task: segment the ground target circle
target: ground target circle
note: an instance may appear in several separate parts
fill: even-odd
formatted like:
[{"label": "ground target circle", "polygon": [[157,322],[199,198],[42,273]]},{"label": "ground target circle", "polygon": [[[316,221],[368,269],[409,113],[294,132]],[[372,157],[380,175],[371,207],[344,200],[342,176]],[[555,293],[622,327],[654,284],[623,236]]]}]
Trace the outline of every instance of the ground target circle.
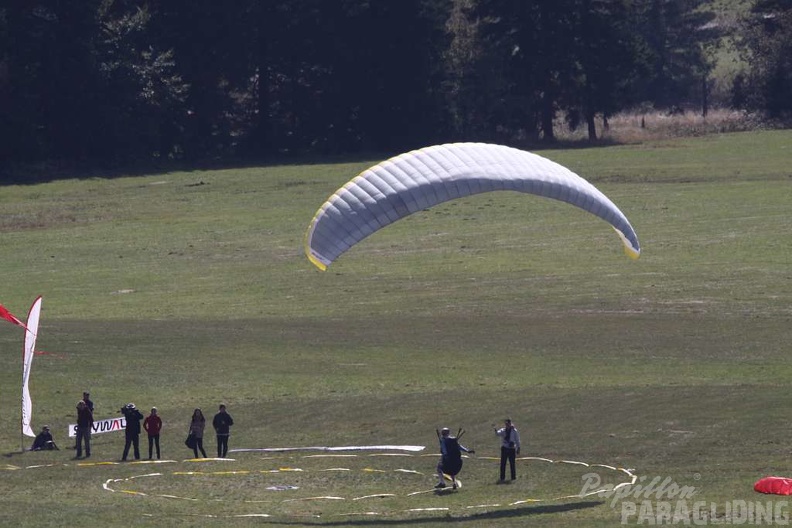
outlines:
[{"label": "ground target circle", "polygon": [[[518,458],[518,472],[527,476],[513,485],[500,487],[496,493],[492,493],[493,480],[478,476],[483,470],[489,474],[497,466],[498,458],[482,456],[466,458],[459,490],[434,490],[432,484],[437,480],[432,470],[436,455],[397,454],[391,453],[303,455],[288,456],[281,453],[254,458],[185,460],[177,468],[106,479],[102,488],[109,492],[151,499],[188,501],[197,504],[243,504],[252,511],[224,516],[290,517],[295,516],[388,516],[438,512],[466,515],[476,511],[487,511],[586,499],[596,500],[614,489],[635,483],[637,478],[633,470],[611,465],[536,457]],[[549,479],[564,480],[561,487],[542,485]],[[481,492],[484,486],[490,490],[483,494],[491,500],[481,501]]]}]

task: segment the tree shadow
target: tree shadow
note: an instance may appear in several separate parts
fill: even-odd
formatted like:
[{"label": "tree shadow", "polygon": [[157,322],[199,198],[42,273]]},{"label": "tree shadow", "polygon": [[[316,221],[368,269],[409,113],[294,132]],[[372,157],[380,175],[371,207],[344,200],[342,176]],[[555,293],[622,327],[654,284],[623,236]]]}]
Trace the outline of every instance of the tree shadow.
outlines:
[{"label": "tree shadow", "polygon": [[399,153],[357,152],[355,153],[327,155],[317,154],[234,157],[215,159],[177,160],[140,160],[136,161],[92,160],[83,161],[65,160],[51,160],[34,163],[10,163],[4,166],[0,164],[0,185],[32,185],[72,179],[83,180],[93,179],[108,180],[119,178],[160,175],[176,172],[199,172],[238,169],[267,168],[281,166],[298,166],[349,163],[373,163],[391,157]]},{"label": "tree shadow", "polygon": [[463,516],[434,516],[414,517],[407,519],[386,519],[382,518],[323,522],[322,521],[310,522],[275,520],[262,520],[262,524],[273,524],[293,526],[396,526],[423,525],[430,523],[457,523],[489,521],[493,522],[501,519],[527,517],[535,515],[554,514],[597,507],[603,505],[604,501],[587,501],[552,505],[530,506],[494,511]]},{"label": "tree shadow", "polygon": [[[70,179],[86,180],[91,179],[108,180],[118,178],[159,175],[174,172],[196,172],[288,166],[301,166],[356,163],[372,164],[421,147],[405,147],[401,150],[365,150],[346,153],[329,153],[313,152],[297,154],[279,154],[235,156],[216,158],[162,160],[158,159],[134,160],[95,159],[89,160],[47,160],[36,162],[17,162],[0,165],[0,185],[32,185]],[[558,139],[551,142],[531,141],[504,142],[503,144],[527,151],[585,149],[607,147],[622,144],[610,138],[602,138],[597,140],[575,139]]]}]

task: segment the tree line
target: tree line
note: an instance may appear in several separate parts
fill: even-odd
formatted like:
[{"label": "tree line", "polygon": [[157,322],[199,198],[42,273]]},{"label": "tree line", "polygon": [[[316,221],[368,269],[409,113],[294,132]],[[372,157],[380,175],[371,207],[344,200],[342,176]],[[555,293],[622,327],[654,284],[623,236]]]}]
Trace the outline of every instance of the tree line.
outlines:
[{"label": "tree line", "polygon": [[615,112],[637,107],[673,110],[693,104],[707,110],[713,50],[726,35],[737,35],[747,66],[720,102],[782,118],[792,113],[792,4],[787,0],[752,0],[748,13],[733,24],[720,24],[706,0],[93,0],[7,0],[0,9],[0,159],[15,162],[54,160],[120,164],[143,160],[197,160],[280,155],[343,154],[367,151],[396,152],[440,142],[479,141],[519,144],[553,140],[560,117],[571,127],[585,126],[591,139]]}]

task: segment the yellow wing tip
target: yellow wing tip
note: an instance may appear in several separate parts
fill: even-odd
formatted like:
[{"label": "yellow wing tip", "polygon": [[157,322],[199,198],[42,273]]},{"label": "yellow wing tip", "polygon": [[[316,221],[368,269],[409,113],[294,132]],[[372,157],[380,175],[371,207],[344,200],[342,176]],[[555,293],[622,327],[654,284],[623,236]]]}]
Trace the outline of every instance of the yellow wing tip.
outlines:
[{"label": "yellow wing tip", "polygon": [[310,250],[306,250],[306,255],[311,262],[321,271],[326,271],[327,269],[327,265],[314,256]]},{"label": "yellow wing tip", "polygon": [[634,260],[638,260],[640,256],[640,250],[635,250],[632,246],[628,244],[624,244],[624,251],[625,253],[630,259]]},{"label": "yellow wing tip", "polygon": [[636,248],[626,236],[618,229],[612,226],[614,230],[617,234],[621,240],[623,244],[623,248],[626,255],[633,260],[637,260],[640,256],[640,248]]},{"label": "yellow wing tip", "polygon": [[306,256],[318,269],[322,271],[326,271],[327,265],[318,258],[314,253],[311,247],[311,241],[313,230],[315,223],[315,218],[314,220],[306,233],[304,240],[304,251]]}]

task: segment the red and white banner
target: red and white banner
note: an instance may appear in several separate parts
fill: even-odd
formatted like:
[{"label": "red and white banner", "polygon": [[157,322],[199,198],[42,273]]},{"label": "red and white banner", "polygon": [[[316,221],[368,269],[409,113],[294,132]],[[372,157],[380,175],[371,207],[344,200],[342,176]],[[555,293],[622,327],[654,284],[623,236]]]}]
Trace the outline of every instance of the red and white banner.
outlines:
[{"label": "red and white banner", "polygon": [[[95,421],[93,422],[91,435],[125,430],[126,426],[126,419],[122,417],[117,418],[113,418]],[[76,437],[77,424],[69,424],[68,435],[70,437]]]},{"label": "red and white banner", "polygon": [[9,311],[0,303],[0,318],[4,319],[16,325],[20,326],[24,328],[26,326],[20,320]]}]

